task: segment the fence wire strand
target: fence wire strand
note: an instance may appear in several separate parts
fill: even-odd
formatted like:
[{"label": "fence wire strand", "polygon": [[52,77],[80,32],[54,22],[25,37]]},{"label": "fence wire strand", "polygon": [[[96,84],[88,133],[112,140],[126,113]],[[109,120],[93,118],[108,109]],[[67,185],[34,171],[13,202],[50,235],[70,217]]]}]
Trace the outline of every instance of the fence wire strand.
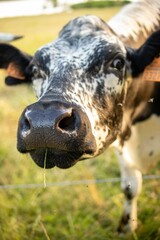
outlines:
[{"label": "fence wire strand", "polygon": [[[114,183],[121,182],[121,178],[108,178],[104,179],[88,179],[78,180],[70,181],[54,182],[50,182],[45,184],[45,187],[63,187],[68,186],[85,185],[95,184],[106,183]],[[16,184],[0,185],[0,189],[25,189],[40,188],[44,188],[44,183],[33,183],[29,184]],[[147,180],[159,180],[160,178],[160,176],[158,175],[146,175],[142,177],[144,178],[142,179]],[[130,177],[129,179],[125,179],[125,181],[128,180],[132,179]]]}]

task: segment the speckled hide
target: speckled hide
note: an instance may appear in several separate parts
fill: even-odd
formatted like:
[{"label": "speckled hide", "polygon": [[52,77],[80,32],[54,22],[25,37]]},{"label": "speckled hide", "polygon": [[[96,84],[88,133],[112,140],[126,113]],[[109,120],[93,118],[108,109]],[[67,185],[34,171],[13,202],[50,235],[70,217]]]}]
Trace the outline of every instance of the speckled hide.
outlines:
[{"label": "speckled hide", "polygon": [[[56,166],[60,168],[68,168],[74,165],[79,161],[97,156],[111,145],[116,146],[122,177],[122,188],[125,195],[124,210],[118,231],[122,233],[135,230],[137,226],[137,197],[142,187],[142,173],[159,160],[160,152],[159,143],[160,121],[160,83],[148,82],[140,79],[145,67],[152,62],[154,58],[159,56],[160,48],[160,0],[151,1],[147,0],[132,3],[126,6],[107,23],[95,16],[90,15],[82,16],[72,20],[64,26],[56,40],[39,48],[33,57],[10,45],[0,43],[0,68],[7,68],[8,74],[5,80],[7,85],[13,85],[25,82],[32,82],[38,101],[25,108],[20,118],[18,128],[18,141],[17,148],[22,153],[29,153],[37,165],[41,167],[51,168]],[[14,67],[16,71],[11,71]]]}]

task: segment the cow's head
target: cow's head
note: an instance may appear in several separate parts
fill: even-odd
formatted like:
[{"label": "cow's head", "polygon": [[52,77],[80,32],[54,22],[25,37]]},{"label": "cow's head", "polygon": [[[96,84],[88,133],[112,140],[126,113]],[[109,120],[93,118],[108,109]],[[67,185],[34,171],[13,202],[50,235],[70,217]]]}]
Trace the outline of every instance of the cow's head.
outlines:
[{"label": "cow's head", "polygon": [[[39,166],[49,168],[56,166],[62,168],[66,168],[70,167],[80,160],[98,155],[105,149],[115,140],[121,129],[123,113],[123,105],[125,100],[126,88],[126,71],[128,66],[134,76],[142,72],[145,66],[152,61],[159,51],[157,44],[160,33],[156,33],[158,36],[152,36],[152,45],[150,40],[138,50],[128,49],[123,44],[108,26],[100,18],[93,16],[84,16],[73,20],[66,25],[59,34],[59,38],[53,42],[44,46],[38,50],[32,60],[24,55],[24,58],[28,60],[23,72],[26,80],[32,80],[38,101],[26,107],[21,116],[18,128],[18,150],[23,153],[29,153],[33,159]],[[10,78],[9,84],[14,84],[15,78]],[[149,52],[150,46],[153,46],[152,53]],[[148,59],[143,59],[145,55]]]}]

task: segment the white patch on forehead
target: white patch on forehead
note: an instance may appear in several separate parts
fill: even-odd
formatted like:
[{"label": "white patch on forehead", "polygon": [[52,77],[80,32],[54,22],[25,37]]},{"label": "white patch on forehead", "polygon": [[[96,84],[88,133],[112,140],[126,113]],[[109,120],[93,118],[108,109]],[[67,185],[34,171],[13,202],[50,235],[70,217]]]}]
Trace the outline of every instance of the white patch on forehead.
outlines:
[{"label": "white patch on forehead", "polygon": [[46,79],[41,78],[33,80],[33,88],[35,92],[36,96],[38,99],[40,98],[45,94],[49,87],[49,80],[48,78]]},{"label": "white patch on forehead", "polygon": [[33,88],[37,98],[39,98],[41,95],[42,91],[42,87],[43,79],[35,79],[37,80],[33,80]]},{"label": "white patch on forehead", "polygon": [[105,83],[105,88],[107,93],[109,94],[114,93],[119,93],[119,95],[122,91],[123,87],[123,85],[119,83],[119,78],[112,73],[108,74],[107,75]]}]

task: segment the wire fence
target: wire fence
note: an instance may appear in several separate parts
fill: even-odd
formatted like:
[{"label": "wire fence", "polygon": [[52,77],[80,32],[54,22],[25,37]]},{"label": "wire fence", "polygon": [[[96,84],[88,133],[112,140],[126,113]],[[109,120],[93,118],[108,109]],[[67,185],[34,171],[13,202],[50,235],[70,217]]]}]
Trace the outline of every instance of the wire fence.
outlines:
[{"label": "wire fence", "polygon": [[[86,179],[82,180],[68,181],[57,182],[41,183],[22,184],[14,184],[4,185],[0,185],[0,189],[27,189],[36,188],[53,187],[63,187],[68,186],[85,185],[95,184],[106,183],[112,183],[121,182],[121,178],[107,178],[103,179]],[[144,178],[142,179],[146,180],[160,180],[160,175],[146,175],[142,177]],[[130,178],[126,180],[130,180],[132,178]]]}]

